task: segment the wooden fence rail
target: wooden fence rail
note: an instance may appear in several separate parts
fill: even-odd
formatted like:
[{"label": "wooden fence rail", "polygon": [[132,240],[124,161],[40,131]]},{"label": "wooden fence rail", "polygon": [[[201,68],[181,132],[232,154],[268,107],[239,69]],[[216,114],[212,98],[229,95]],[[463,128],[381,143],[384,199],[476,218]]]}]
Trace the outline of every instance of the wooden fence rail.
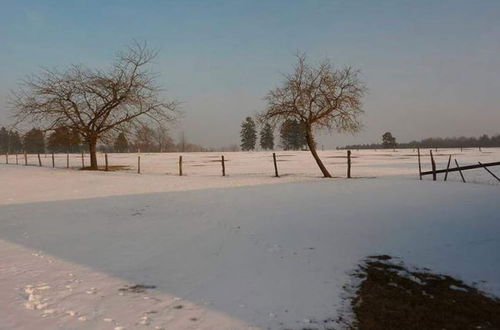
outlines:
[{"label": "wooden fence rail", "polygon": [[449,172],[453,172],[467,170],[481,168],[493,166],[499,166],[500,162],[491,162],[489,163],[485,163],[474,165],[458,166],[454,168],[445,169],[432,171],[424,171],[420,173],[422,176],[427,175],[432,175],[433,173],[437,174]]}]

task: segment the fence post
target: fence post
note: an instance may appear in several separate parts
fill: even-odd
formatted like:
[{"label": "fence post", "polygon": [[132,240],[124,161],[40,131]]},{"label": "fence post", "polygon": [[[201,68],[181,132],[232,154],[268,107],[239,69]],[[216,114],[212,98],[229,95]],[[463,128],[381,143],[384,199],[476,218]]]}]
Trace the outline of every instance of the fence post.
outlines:
[{"label": "fence post", "polygon": [[436,166],[433,156],[432,150],[430,150],[431,163],[433,175],[433,181],[436,181],[437,177],[436,170]]},{"label": "fence post", "polygon": [[422,174],[421,165],[421,161],[420,150],[421,149],[417,148],[418,158],[419,174],[419,179],[422,180],[422,176],[421,172]]},{"label": "fence post", "polygon": [[451,155],[449,155],[449,157],[446,170],[445,174],[444,181],[447,181],[448,172],[451,161]]},{"label": "fence post", "polygon": [[9,154],[7,152],[5,156],[6,156],[6,164],[9,164],[9,156],[8,158]]},{"label": "fence post", "polygon": [[273,153],[273,160],[275,173],[275,177],[279,177],[278,169],[277,164],[277,160],[276,155],[277,154]]},{"label": "fence post", "polygon": [[84,157],[84,153],[82,152],[81,154],[82,168],[86,167],[85,166]]},{"label": "fence post", "polygon": [[142,157],[138,156],[138,166],[137,173],[140,174],[141,172],[141,158]]},{"label": "fence post", "polygon": [[66,168],[69,168],[69,153],[67,153],[66,164]]},{"label": "fence post", "polygon": [[27,154],[25,150],[24,154],[25,164],[26,167],[28,165],[27,158]]},{"label": "fence post", "polygon": [[38,152],[38,159],[40,168],[42,166],[41,157],[40,159],[40,155]]},{"label": "fence post", "polygon": [[455,158],[455,162],[458,169],[463,182],[466,183],[465,179],[458,163],[456,159]]},{"label": "fence post", "polygon": [[221,156],[222,172],[222,176],[225,176],[226,175],[225,170],[225,162],[224,155]]},{"label": "fence post", "polygon": [[18,159],[18,155],[16,152],[16,165],[19,165]]},{"label": "fence post", "polygon": [[500,182],[500,178],[497,176],[492,172],[484,165],[480,162],[478,162],[480,166],[481,164],[485,170],[489,173]]},{"label": "fence post", "polygon": [[108,171],[108,155],[109,154],[105,153],[105,171]]},{"label": "fence post", "polygon": [[351,150],[347,150],[347,178],[351,178]]},{"label": "fence post", "polygon": [[183,176],[182,161],[182,155],[180,155],[179,158],[179,176]]},{"label": "fence post", "polygon": [[52,155],[52,167],[55,168],[55,157],[53,152]]}]

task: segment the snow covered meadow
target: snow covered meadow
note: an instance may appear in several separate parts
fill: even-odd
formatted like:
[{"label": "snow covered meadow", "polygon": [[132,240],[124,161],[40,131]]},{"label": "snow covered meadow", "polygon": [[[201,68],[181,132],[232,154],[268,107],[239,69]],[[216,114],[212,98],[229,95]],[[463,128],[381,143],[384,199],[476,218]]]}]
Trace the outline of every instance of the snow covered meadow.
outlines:
[{"label": "snow covered meadow", "polygon": [[[345,151],[323,151],[319,153],[337,178],[323,180],[309,152],[277,151],[280,177],[275,179],[271,152],[225,153],[227,177],[221,177],[220,153],[183,153],[183,177],[177,175],[178,154],[141,154],[141,175],[136,174],[137,154],[109,154],[109,165],[126,165],[130,170],[111,172],[76,171],[81,164],[80,155],[71,155],[71,169],[66,169],[66,155],[56,155],[56,169],[51,169],[51,155],[41,157],[44,167],[15,165],[15,156],[9,155],[9,165],[0,164],[0,307],[0,329],[305,329],[341,328],[335,321],[340,311],[349,314],[347,300],[350,293],[343,288],[352,282],[351,273],[363,258],[377,254],[391,254],[410,264],[455,276],[493,295],[500,296],[500,186],[492,176],[482,169],[463,172],[468,183],[461,183],[459,173],[451,173],[447,182],[432,182],[430,176],[419,182],[416,152],[412,150],[353,151],[353,179],[346,179]],[[462,165],[500,161],[500,149],[440,149],[435,154],[438,168],[445,168],[449,153]],[[421,151],[424,170],[430,169],[428,151]],[[38,163],[37,155],[30,155],[28,162],[34,166]],[[493,167],[492,172],[499,174],[499,167]]]},{"label": "snow covered meadow", "polygon": [[[171,153],[108,153],[109,166],[124,166],[121,172],[137,173],[138,156],[141,157],[141,174],[172,175],[178,175],[178,168],[179,156],[183,156],[183,176],[214,177],[221,175],[221,155],[225,156],[226,175],[241,178],[250,177],[254,178],[269,177],[274,175],[272,151],[259,151],[255,152],[217,152]],[[379,149],[377,150],[352,150],[352,177],[401,177],[414,178],[418,173],[417,149]],[[480,150],[476,148],[453,149],[421,149],[422,170],[427,171],[431,169],[429,151],[433,150],[438,170],[446,168],[448,156],[452,155],[452,162],[450,167],[455,167],[454,160],[458,161],[460,165],[467,165],[499,161],[500,157],[500,148],[484,148]],[[279,173],[283,177],[295,177],[301,180],[305,178],[317,178],[321,174],[309,151],[276,151]],[[326,150],[318,152],[325,164],[332,172],[335,177],[346,177],[347,158],[345,150]],[[464,172],[468,182],[483,183],[498,183],[495,179],[483,169]],[[78,169],[82,167],[82,156],[78,154],[69,154],[69,166],[73,169]],[[67,154],[55,154],[55,167],[64,169],[67,165]],[[52,167],[51,154],[43,154],[40,159],[43,167]],[[39,166],[38,155],[31,154],[26,156],[28,165]],[[461,181],[459,172],[449,174],[448,181]],[[98,153],[98,163],[102,168],[106,162],[104,153]],[[16,164],[16,155],[8,155],[9,164]],[[19,154],[17,158],[17,164],[24,165],[24,155]],[[84,154],[84,165],[89,166],[89,154]],[[6,164],[6,155],[1,155],[0,162]]]}]

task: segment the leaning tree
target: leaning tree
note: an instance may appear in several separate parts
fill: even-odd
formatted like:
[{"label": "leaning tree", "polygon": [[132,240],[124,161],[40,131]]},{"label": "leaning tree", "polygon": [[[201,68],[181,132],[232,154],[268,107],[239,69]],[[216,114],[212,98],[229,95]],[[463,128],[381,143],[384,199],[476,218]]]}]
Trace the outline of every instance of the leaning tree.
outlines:
[{"label": "leaning tree", "polygon": [[259,116],[260,122],[282,123],[289,119],[295,119],[304,125],[306,142],[324,177],[332,177],[316,152],[316,145],[314,137],[314,131],[323,129],[334,130],[341,132],[357,132],[361,126],[358,116],[363,113],[361,99],[366,90],[365,84],[359,79],[359,71],[349,67],[337,69],[327,60],[322,61],[316,66],[307,63],[305,55],[298,54],[296,64],[292,73],[285,75],[282,86],[272,90],[266,95],[267,107]]},{"label": "leaning tree", "polygon": [[96,148],[98,141],[113,133],[126,131],[135,125],[150,121],[161,123],[169,122],[175,118],[178,106],[177,101],[165,101],[160,96],[161,90],[155,81],[156,75],[150,70],[150,66],[157,53],[148,48],[146,44],[136,43],[123,52],[119,52],[109,70],[97,70],[74,64],[65,71],[45,70],[41,74],[30,77],[23,81],[19,90],[13,93],[11,99],[17,121],[31,121],[43,126],[48,131],[62,126],[74,129],[82,136],[90,151],[91,169],[97,169]]}]

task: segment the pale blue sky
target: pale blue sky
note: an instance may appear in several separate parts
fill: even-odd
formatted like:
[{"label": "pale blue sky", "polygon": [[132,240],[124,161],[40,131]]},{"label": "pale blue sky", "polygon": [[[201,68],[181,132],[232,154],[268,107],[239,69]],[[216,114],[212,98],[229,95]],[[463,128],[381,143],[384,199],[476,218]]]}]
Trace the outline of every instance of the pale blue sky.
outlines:
[{"label": "pale blue sky", "polygon": [[147,41],[151,46],[160,50],[155,67],[160,74],[159,83],[174,97],[184,102],[185,117],[182,124],[188,138],[193,142],[214,146],[238,143],[239,124],[243,118],[264,108],[263,96],[281,81],[281,73],[290,70],[296,50],[306,51],[313,61],[328,57],[340,65],[348,64],[360,68],[370,91],[365,100],[364,131],[356,136],[324,135],[320,142],[328,146],[379,141],[383,133],[389,129],[401,141],[431,136],[477,135],[500,133],[500,0],[459,1],[272,1],[61,1],[0,1],[0,125],[7,120],[5,96],[25,75],[36,72],[42,67],[63,67],[73,62],[101,68],[111,61],[114,52],[123,48],[134,39]]}]

